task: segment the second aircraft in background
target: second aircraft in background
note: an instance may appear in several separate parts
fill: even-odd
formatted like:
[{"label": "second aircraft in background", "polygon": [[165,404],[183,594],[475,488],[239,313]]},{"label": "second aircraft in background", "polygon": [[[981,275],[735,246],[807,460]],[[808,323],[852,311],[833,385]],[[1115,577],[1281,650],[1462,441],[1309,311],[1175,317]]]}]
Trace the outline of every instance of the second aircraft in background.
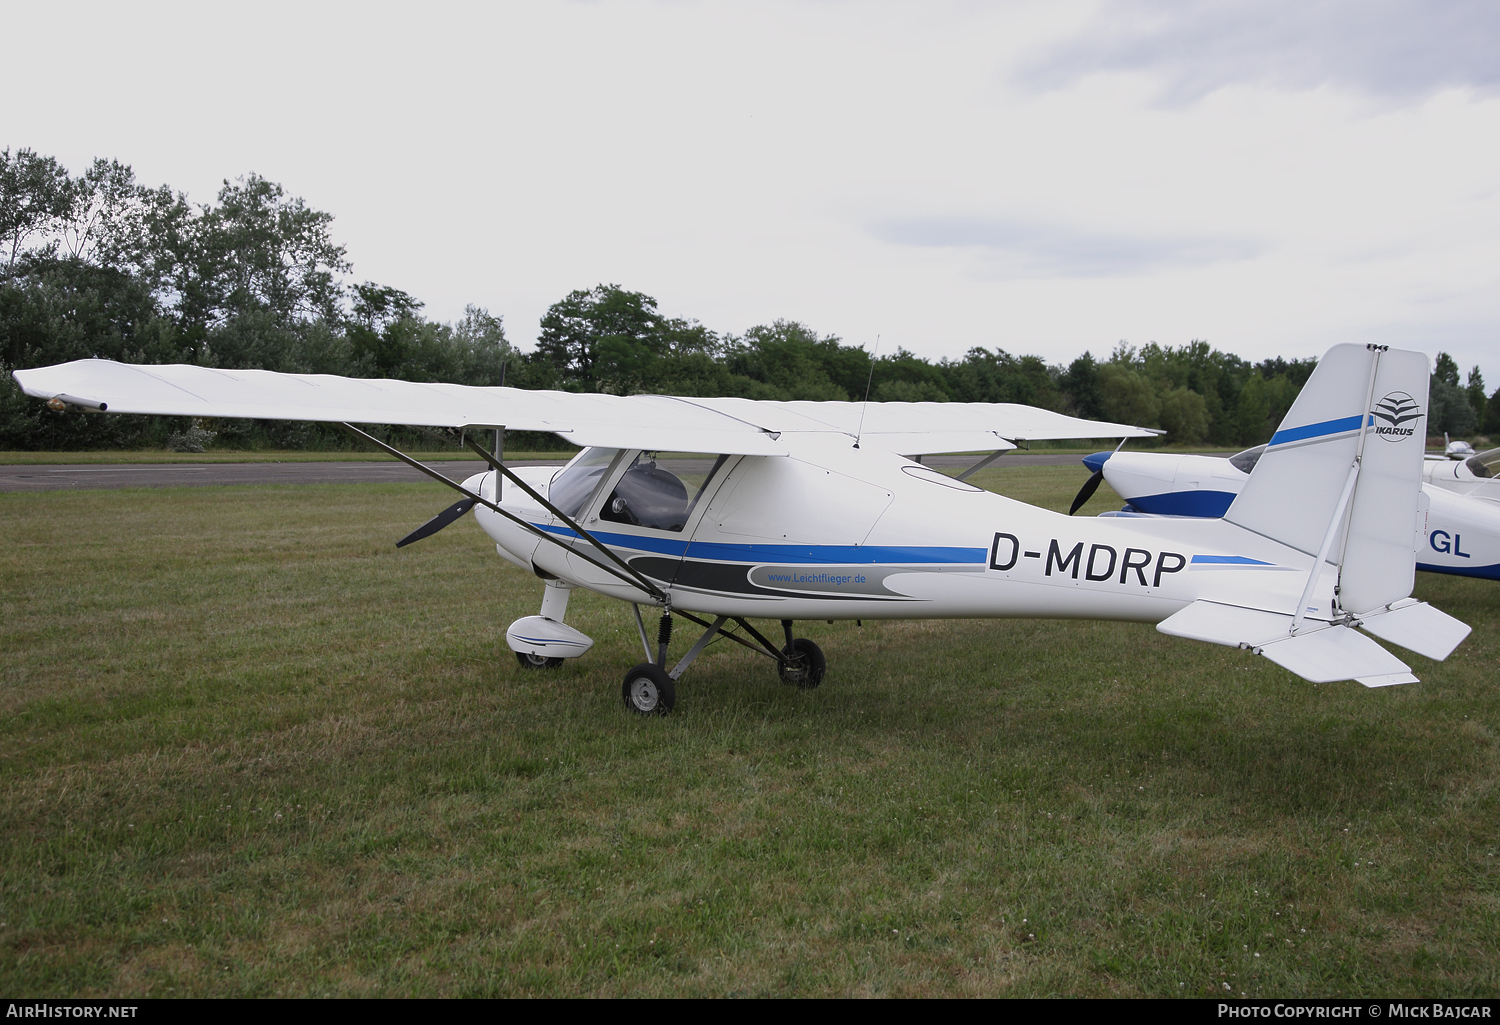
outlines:
[{"label": "second aircraft in background", "polygon": [[[1499,447],[1458,459],[1428,456],[1423,462],[1423,493],[1429,506],[1416,561],[1419,570],[1500,580],[1500,451]],[[1123,511],[1105,516],[1140,515],[1211,518],[1224,516],[1268,446],[1260,445],[1228,457],[1142,452],[1098,452],[1082,460],[1093,473],[1080,496],[1086,499],[1101,479],[1128,503]]]}]

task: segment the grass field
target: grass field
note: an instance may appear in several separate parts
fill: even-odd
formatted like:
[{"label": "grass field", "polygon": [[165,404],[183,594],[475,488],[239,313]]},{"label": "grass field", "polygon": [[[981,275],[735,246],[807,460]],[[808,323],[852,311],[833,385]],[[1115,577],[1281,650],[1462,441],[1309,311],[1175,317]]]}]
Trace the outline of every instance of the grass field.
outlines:
[{"label": "grass field", "polygon": [[[549,674],[523,674],[502,644],[505,625],[538,609],[540,582],[502,562],[469,520],[401,552],[392,543],[451,500],[436,484],[0,493],[0,781],[0,992],[23,995],[1463,995],[1500,994],[1499,589],[1493,583],[1419,575],[1418,593],[1476,628],[1446,664],[1409,656],[1423,683],[1371,692],[1353,683],[1313,686],[1248,653],[1167,638],[1146,625],[970,621],[806,625],[830,659],[827,682],[812,693],[781,687],[769,662],[717,644],[685,675],[672,717],[646,720],[622,710],[618,681],[640,651],[622,606],[577,592],[568,619],[598,641],[587,657]],[[985,470],[981,484],[1064,510],[1087,473],[1080,466]]]}]

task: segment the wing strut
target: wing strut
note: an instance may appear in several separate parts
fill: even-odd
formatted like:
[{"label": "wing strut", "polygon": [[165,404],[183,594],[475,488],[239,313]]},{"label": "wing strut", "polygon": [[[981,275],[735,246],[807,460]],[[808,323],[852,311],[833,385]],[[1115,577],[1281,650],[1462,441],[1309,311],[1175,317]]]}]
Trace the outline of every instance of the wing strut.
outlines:
[{"label": "wing strut", "polygon": [[543,497],[509,469],[465,435],[463,441],[466,446],[485,460],[495,470],[520,487],[525,493],[558,518],[582,538],[590,543],[638,581],[640,585],[660,601],[669,605],[670,601],[666,594],[652,584],[642,575],[587,531]]},{"label": "wing strut", "polygon": [[973,465],[956,476],[956,479],[960,481],[966,480],[972,474],[986,467],[1009,451],[1013,450],[1014,446],[1012,448],[1002,449],[994,452]]},{"label": "wing strut", "polygon": [[346,422],[340,422],[339,426],[385,451],[423,473],[461,493],[473,501],[488,508],[542,539],[553,543],[631,586],[638,586],[663,603],[670,603],[667,595],[648,580],[628,566],[629,576],[578,550],[557,537],[539,528],[468,489],[451,479]]}]

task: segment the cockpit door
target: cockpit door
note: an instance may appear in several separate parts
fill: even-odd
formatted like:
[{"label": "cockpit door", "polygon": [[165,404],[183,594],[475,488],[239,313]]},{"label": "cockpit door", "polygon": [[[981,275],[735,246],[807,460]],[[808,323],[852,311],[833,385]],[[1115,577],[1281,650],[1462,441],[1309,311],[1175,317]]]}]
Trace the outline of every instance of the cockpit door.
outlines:
[{"label": "cockpit door", "polygon": [[[665,454],[636,450],[627,452],[614,464],[604,484],[592,495],[580,524],[634,568],[657,583],[673,584],[696,520],[701,517],[708,496],[724,477],[728,465],[740,457],[711,454]],[[568,558],[572,577],[587,586],[616,585],[620,582],[577,556]]]}]

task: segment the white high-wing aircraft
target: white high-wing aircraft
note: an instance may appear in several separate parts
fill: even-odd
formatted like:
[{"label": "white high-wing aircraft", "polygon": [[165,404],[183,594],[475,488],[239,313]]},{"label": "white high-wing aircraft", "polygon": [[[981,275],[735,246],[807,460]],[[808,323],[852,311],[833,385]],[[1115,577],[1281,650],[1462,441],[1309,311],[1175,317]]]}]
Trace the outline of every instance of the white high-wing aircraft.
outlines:
[{"label": "white high-wing aircraft", "polygon": [[[1227,515],[1220,519],[1073,519],[981,490],[903,456],[984,449],[989,463],[1021,438],[1142,436],[1142,429],[1083,422],[1027,407],[990,404],[761,402],[736,399],[587,395],[85,361],[14,373],[24,390],[59,409],[329,421],[376,423],[553,431],[585,448],[561,471],[512,470],[470,439],[465,443],[493,467],[459,484],[368,438],[460,491],[465,498],[404,540],[425,536],[471,509],[500,555],[546,580],[541,614],[512,623],[506,638],[523,663],[543,666],[583,654],[593,642],[563,622],[571,588],[585,587],[632,604],[647,660],[624,674],[625,705],[643,714],[665,714],[675,703],[675,681],[715,636],[726,636],[775,660],[782,680],[807,688],[821,683],[826,663],[816,644],[791,632],[795,619],[1080,618],[1152,622],[1166,634],[1251,649],[1314,683],[1353,679],[1372,687],[1416,681],[1408,666],[1366,634],[1444,659],[1470,631],[1467,626],[1412,597],[1429,362],[1420,352],[1343,344],[1321,361]],[[691,489],[654,459],[654,452],[705,452],[704,478]],[[667,658],[673,615],[704,627],[704,632],[669,672]],[[1378,425],[1370,412],[1393,400],[1409,404],[1415,418],[1395,430]],[[750,618],[781,620],[786,643],[778,645],[750,625]],[[639,613],[643,603],[662,612],[655,651]]]},{"label": "white high-wing aircraft", "polygon": [[[1500,458],[1500,449],[1491,449],[1462,461],[1430,456],[1424,460],[1422,494],[1427,506],[1423,537],[1419,539],[1417,570],[1500,580]],[[1225,515],[1267,447],[1263,444],[1228,457],[1121,451],[1095,453],[1082,460],[1094,473],[1079,494],[1086,501],[1101,478],[1128,503],[1125,510],[1104,516],[1139,514],[1167,516],[1217,517]]]}]

